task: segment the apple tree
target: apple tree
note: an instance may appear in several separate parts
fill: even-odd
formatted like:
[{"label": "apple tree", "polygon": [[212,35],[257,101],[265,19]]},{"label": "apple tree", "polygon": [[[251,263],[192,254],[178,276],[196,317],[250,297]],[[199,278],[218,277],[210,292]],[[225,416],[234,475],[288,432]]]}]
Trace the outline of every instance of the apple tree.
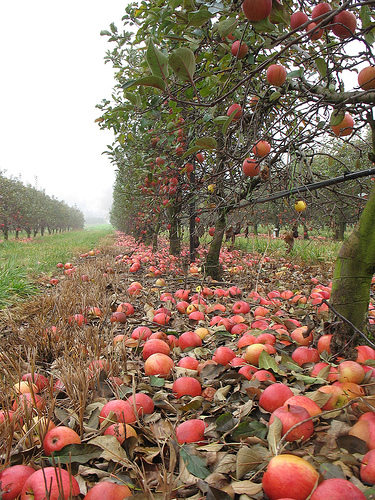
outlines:
[{"label": "apple tree", "polygon": [[[131,30],[121,32],[112,24],[109,31],[102,32],[115,46],[105,57],[116,69],[114,92],[110,100],[105,100],[98,106],[101,110],[100,127],[113,129],[117,140],[137,132],[141,140],[148,135],[142,122],[154,119],[152,130],[168,147],[165,151],[168,162],[175,165],[179,173],[178,182],[183,183],[186,167],[180,161],[192,162],[198,153],[204,152],[204,160],[196,174],[191,194],[178,208],[186,214],[189,202],[199,207],[204,218],[215,230],[206,261],[206,273],[214,277],[220,277],[219,255],[229,214],[263,201],[269,201],[279,192],[284,198],[300,199],[303,187],[314,182],[322,173],[314,157],[325,146],[329,151],[336,137],[344,144],[371,132],[371,162],[375,159],[374,144],[375,60],[373,50],[375,35],[375,0],[357,2],[329,3],[268,0],[245,0],[241,5],[228,0],[204,2],[189,0],[151,1],[128,5],[123,21]],[[375,269],[375,245],[371,238],[375,211],[375,187],[369,197],[358,226],[338,257],[333,284],[332,306],[356,327],[361,328],[367,311],[371,279]],[[168,142],[169,123],[181,120],[185,140],[174,148]],[[357,163],[344,161],[340,173],[356,171]],[[345,322],[345,338],[353,334],[353,327]],[[360,286],[355,285],[358,275],[362,277]]]}]

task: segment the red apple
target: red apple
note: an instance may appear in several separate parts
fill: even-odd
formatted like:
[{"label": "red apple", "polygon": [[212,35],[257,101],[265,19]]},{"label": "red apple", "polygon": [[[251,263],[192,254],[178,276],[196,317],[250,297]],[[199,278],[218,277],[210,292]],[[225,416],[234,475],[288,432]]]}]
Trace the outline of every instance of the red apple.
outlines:
[{"label": "red apple", "polygon": [[236,111],[236,112],[233,118],[233,121],[236,121],[240,119],[242,114],[242,107],[238,104],[233,104],[228,108],[227,113],[228,118],[230,116]]},{"label": "red apple", "polygon": [[178,361],[178,366],[184,368],[192,370],[197,370],[197,369],[199,362],[198,360],[188,356],[185,357],[181,358],[179,362]]},{"label": "red apple", "polygon": [[322,411],[330,410],[334,410],[340,408],[348,402],[348,398],[344,392],[341,388],[333,385],[327,385],[319,387],[318,391],[327,394],[331,394],[331,396],[327,402],[321,407]]},{"label": "red apple", "polygon": [[107,499],[114,500],[123,500],[124,498],[131,497],[132,493],[130,489],[126,485],[122,484],[118,484],[107,480],[103,480],[90,489],[84,498],[84,500],[103,500]]},{"label": "red apple", "polygon": [[[302,422],[311,416],[307,410],[303,407],[286,404],[285,405],[276,409],[271,415],[269,422],[271,426],[276,416],[282,423],[282,436],[286,435],[285,439],[290,442],[302,439],[302,440],[306,440],[310,438],[314,431],[314,426],[312,421]],[[302,423],[296,427],[296,428],[289,432],[290,429],[300,422]]]},{"label": "red apple", "polygon": [[302,326],[294,329],[290,335],[292,339],[300,345],[305,346],[309,346],[313,341],[313,334],[312,330],[308,335],[308,327],[306,326]]},{"label": "red apple", "polygon": [[[320,3],[314,7],[311,14],[311,18],[314,19],[330,12],[331,12],[332,8],[329,3]],[[320,19],[319,22],[321,21]]]},{"label": "red apple", "polygon": [[367,360],[374,360],[375,358],[375,350],[372,348],[368,346],[360,345],[362,346],[358,346],[355,348],[357,351],[357,357],[355,361],[358,363],[365,364]]},{"label": "red apple", "polygon": [[145,326],[139,326],[134,329],[131,335],[131,338],[138,340],[139,339],[144,341],[148,339],[151,335],[152,333],[151,329]]},{"label": "red apple", "polygon": [[[146,414],[152,414],[154,411],[154,403],[151,397],[146,394],[141,392],[138,392],[128,398],[127,400],[135,410],[140,417]],[[135,404],[135,409],[134,407]]]},{"label": "red apple", "polygon": [[242,4],[242,10],[246,18],[252,22],[256,22],[261,21],[265,19],[270,15],[272,8],[272,0],[245,0]]},{"label": "red apple", "polygon": [[[360,470],[360,476],[362,481],[368,484],[373,485],[375,484],[375,448],[366,453],[362,460]],[[1,480],[1,475],[0,478]]]},{"label": "red apple", "polygon": [[333,33],[340,38],[344,39],[348,38],[353,35],[356,29],[357,24],[355,15],[349,11],[343,10],[333,18],[332,26],[331,28]]},{"label": "red apple", "polygon": [[131,437],[133,437],[137,438],[137,434],[134,428],[128,424],[118,423],[114,423],[107,427],[104,433],[104,435],[112,435],[116,437],[116,438],[119,442],[121,444],[127,439]]},{"label": "red apple", "polygon": [[182,351],[183,351],[188,348],[201,347],[202,345],[202,340],[195,332],[189,331],[181,334],[179,338],[179,345]]},{"label": "red apple", "polygon": [[319,360],[319,354],[317,350],[317,349],[311,347],[303,346],[298,346],[294,351],[292,355],[292,359],[300,366],[301,366],[306,363],[317,363]]},{"label": "red apple", "polygon": [[366,496],[354,484],[347,480],[339,478],[332,478],[324,481],[316,488],[310,498],[310,500],[366,500]]},{"label": "red apple", "polygon": [[263,157],[269,154],[270,150],[271,150],[271,146],[267,141],[263,140],[259,141],[258,141],[253,148],[253,153],[258,156]]},{"label": "red apple", "polygon": [[279,64],[273,64],[268,67],[266,74],[267,80],[270,85],[276,86],[280,86],[285,82],[286,78],[286,70],[284,66]]},{"label": "red apple", "polygon": [[24,484],[28,477],[36,471],[32,467],[25,465],[15,465],[3,469],[0,473],[0,484],[1,496],[2,500],[13,500],[19,497]]},{"label": "red apple", "polygon": [[274,375],[268,370],[260,369],[262,370],[257,370],[253,375],[251,379],[252,380],[258,380],[261,382],[269,381],[274,382],[276,382],[276,379]]},{"label": "red apple", "polygon": [[110,322],[113,323],[117,322],[122,324],[126,323],[127,319],[126,315],[124,312],[120,312],[119,311],[112,313],[110,318]]},{"label": "red apple", "polygon": [[358,363],[350,360],[346,360],[341,362],[338,366],[338,382],[352,382],[356,384],[361,384],[365,376],[364,368]]},{"label": "red apple", "polygon": [[371,90],[375,89],[375,66],[367,66],[360,71],[358,75],[358,83],[360,87],[364,90]]},{"label": "red apple", "polygon": [[276,349],[272,346],[268,344],[264,344],[257,343],[250,345],[249,345],[246,350],[244,355],[244,359],[249,363],[253,365],[258,365],[259,357],[262,351],[266,351],[269,354],[274,354],[276,353]]},{"label": "red apple", "polygon": [[246,314],[250,312],[250,306],[248,302],[241,300],[239,300],[233,304],[232,309],[233,313],[238,314]]},{"label": "red apple", "polygon": [[159,376],[163,378],[168,378],[174,366],[174,362],[168,355],[161,353],[154,353],[145,361],[145,365],[144,367],[146,376]]},{"label": "red apple", "polygon": [[332,338],[332,334],[327,334],[321,336],[318,341],[317,347],[319,354],[321,354],[325,351],[329,354],[331,354],[331,351],[330,346]]},{"label": "red apple", "polygon": [[246,364],[245,364],[239,369],[238,373],[242,375],[249,380],[251,380],[253,376],[258,370],[258,368],[254,366]]},{"label": "red apple", "polygon": [[346,113],[342,121],[337,125],[333,125],[331,126],[333,133],[337,136],[341,137],[349,135],[353,132],[353,127],[354,123],[353,119],[349,113]]},{"label": "red apple", "polygon": [[258,175],[260,171],[260,166],[258,161],[254,159],[250,159],[249,157],[244,160],[242,167],[243,173],[244,173],[246,177],[254,177]]},{"label": "red apple", "polygon": [[234,351],[228,347],[224,346],[219,346],[215,351],[212,357],[212,358],[216,363],[221,364],[225,366],[228,366],[231,360],[236,357],[236,355]]},{"label": "red apple", "polygon": [[[77,481],[67,470],[56,467],[46,467],[46,468],[38,470],[28,477],[22,488],[21,496],[21,500],[44,500],[48,497],[49,500],[67,500],[73,496],[79,495],[80,489]],[[48,489],[46,493],[46,484]]]},{"label": "red apple", "polygon": [[188,395],[193,397],[200,396],[202,391],[202,387],[200,383],[197,379],[193,377],[184,376],[176,379],[173,384],[172,389],[173,393],[176,398],[179,398],[185,395]]},{"label": "red apple", "polygon": [[[282,454],[274,457],[270,460],[266,471],[263,476],[262,483],[263,489],[269,500],[277,500],[290,497],[296,500],[306,500],[309,496],[318,482],[319,474],[309,462],[297,456],[289,454]],[[330,497],[326,497],[326,500]]]},{"label": "red apple", "polygon": [[243,43],[242,43],[238,40],[231,45],[231,52],[233,56],[238,58],[239,59],[243,59],[248,53],[248,48],[247,44]]},{"label": "red apple", "polygon": [[188,443],[197,443],[205,441],[204,435],[207,425],[203,420],[197,419],[190,419],[176,426],[176,437],[179,444]]},{"label": "red apple", "polygon": [[81,442],[80,436],[72,429],[68,427],[64,426],[56,426],[47,432],[44,438],[43,443],[43,448],[46,456],[50,456],[52,452],[61,450],[65,446],[69,444],[80,444]]},{"label": "red apple", "polygon": [[327,374],[324,378],[325,380],[333,382],[338,380],[338,370],[336,367],[332,366],[325,362],[319,362],[314,365],[314,366],[310,374],[313,377],[318,377],[318,376],[322,377],[322,375],[319,375],[320,372],[330,366],[329,370]]},{"label": "red apple", "polygon": [[313,41],[320,39],[323,36],[324,32],[323,28],[316,28],[317,24],[318,23],[312,22],[308,24],[306,28],[306,31],[309,36],[309,38]]},{"label": "red apple", "polygon": [[302,407],[306,409],[309,413],[311,417],[315,416],[321,413],[322,410],[320,408],[315,402],[308,397],[303,395],[294,395],[287,399],[284,404],[287,405],[293,405]]},{"label": "red apple", "polygon": [[128,401],[120,400],[111,400],[104,405],[100,413],[99,418],[99,422],[102,423],[110,414],[112,411],[114,414],[116,419],[118,419],[113,422],[119,422],[131,424],[136,422],[137,420],[133,407]]},{"label": "red apple", "polygon": [[277,408],[282,407],[288,399],[294,395],[292,391],[288,386],[281,383],[274,383],[264,389],[259,399],[259,406],[270,413],[274,412]]},{"label": "red apple", "polygon": [[142,354],[144,360],[146,360],[153,354],[158,353],[162,353],[166,355],[170,355],[170,348],[168,344],[164,341],[156,338],[152,339],[150,339],[146,341],[143,347]]},{"label": "red apple", "polygon": [[298,28],[304,24],[308,21],[308,17],[305,13],[301,11],[297,11],[291,15],[290,22],[290,26],[292,31]]}]

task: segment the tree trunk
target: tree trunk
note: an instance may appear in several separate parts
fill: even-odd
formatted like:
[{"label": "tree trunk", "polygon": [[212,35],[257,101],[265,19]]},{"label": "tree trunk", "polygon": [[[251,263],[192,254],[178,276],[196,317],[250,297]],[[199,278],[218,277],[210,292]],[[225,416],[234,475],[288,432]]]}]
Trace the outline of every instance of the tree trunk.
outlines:
[{"label": "tree trunk", "polygon": [[[373,186],[368,200],[358,222],[349,238],[342,244],[335,266],[330,304],[334,309],[348,320],[361,331],[365,328],[369,303],[371,282],[375,269],[375,186]],[[345,322],[340,329],[340,335],[334,335],[334,348],[336,352],[344,347],[349,340],[354,339],[355,333],[352,327]]]},{"label": "tree trunk", "polygon": [[171,219],[171,227],[169,233],[169,237],[170,243],[169,252],[171,255],[178,256],[180,255],[181,245],[180,246],[179,227],[179,223],[178,216],[172,216]]},{"label": "tree trunk", "polygon": [[210,276],[214,279],[219,280],[222,278],[222,274],[223,270],[219,262],[220,252],[223,240],[225,230],[226,226],[226,214],[223,210],[215,225],[215,231],[213,239],[210,245],[209,251],[206,258],[205,269],[205,273]]}]

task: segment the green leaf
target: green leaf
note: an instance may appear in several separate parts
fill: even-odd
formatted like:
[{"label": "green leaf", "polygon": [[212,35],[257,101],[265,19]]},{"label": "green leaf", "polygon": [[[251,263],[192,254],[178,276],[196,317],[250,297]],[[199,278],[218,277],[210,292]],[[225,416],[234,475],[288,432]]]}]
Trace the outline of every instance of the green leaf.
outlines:
[{"label": "green leaf", "polygon": [[224,433],[229,431],[235,427],[238,422],[238,420],[234,418],[232,414],[230,413],[225,413],[217,418],[216,423],[216,429],[220,432]]},{"label": "green leaf", "polygon": [[133,85],[137,85],[150,86],[161,90],[164,91],[166,86],[165,82],[162,78],[155,76],[146,76],[148,77],[143,77],[135,81],[134,81]]},{"label": "green leaf", "polygon": [[345,116],[345,111],[343,110],[334,110],[331,115],[330,120],[330,125],[332,126],[336,126],[340,124],[343,120]]},{"label": "green leaf", "polygon": [[326,77],[327,73],[327,66],[326,61],[322,58],[317,58],[315,61],[317,68],[321,77],[324,78]]},{"label": "green leaf", "polygon": [[182,155],[181,159],[183,159],[201,150],[202,149],[198,146],[194,146],[190,148]]},{"label": "green leaf", "polygon": [[165,379],[161,377],[154,376],[150,376],[150,385],[154,387],[163,387],[165,384]]},{"label": "green leaf", "polygon": [[128,92],[125,93],[125,98],[129,100],[132,104],[137,105],[137,96],[135,94]]},{"label": "green leaf", "polygon": [[246,437],[253,436],[259,437],[260,439],[264,439],[266,436],[268,431],[268,427],[264,424],[255,420],[250,422],[242,422],[235,428],[231,434],[232,439],[238,440]]},{"label": "green leaf", "polygon": [[270,21],[267,17],[267,19],[257,22],[253,22],[251,23],[254,29],[259,32],[263,32],[267,33],[268,32],[272,32],[276,31],[276,26],[270,22]]},{"label": "green leaf", "polygon": [[150,41],[147,48],[146,55],[146,60],[149,67],[153,75],[162,79],[166,78],[169,74],[168,67],[168,61],[167,56],[162,53],[161,51],[156,48],[151,40]]},{"label": "green leaf", "polygon": [[287,79],[291,79],[295,78],[302,77],[304,72],[303,68],[299,68],[298,70],[292,71],[288,73],[286,77]]},{"label": "green leaf", "polygon": [[281,93],[278,91],[273,92],[270,96],[269,99],[271,102],[276,100],[280,98],[281,97]]},{"label": "green leaf", "polygon": [[112,36],[112,34],[107,30],[101,30],[100,32],[100,36]]},{"label": "green leaf", "polygon": [[59,462],[62,464],[75,463],[84,464],[88,462],[93,459],[96,459],[100,457],[102,453],[102,449],[94,444],[86,444],[72,444],[64,446],[61,450],[53,452],[51,456],[48,459],[52,466],[53,463],[53,458],[56,463]]},{"label": "green leaf", "polygon": [[224,115],[226,116],[222,115],[224,116],[219,116],[213,119],[213,122],[216,124],[220,124],[218,125],[225,123],[227,121],[228,117],[228,116]]},{"label": "green leaf", "polygon": [[110,28],[112,32],[113,33],[117,33],[117,28],[115,24],[113,23],[110,24]]},{"label": "green leaf", "polygon": [[227,119],[224,123],[222,129],[222,134],[225,136],[227,133],[228,129],[234,118],[237,112],[237,110],[235,110]]},{"label": "green leaf", "polygon": [[188,13],[188,26],[199,27],[206,23],[207,21],[213,17],[213,15],[206,9],[202,8],[198,11]]},{"label": "green leaf", "polygon": [[186,446],[183,446],[180,451],[180,455],[186,466],[188,470],[192,475],[201,479],[205,479],[210,475],[210,471],[206,468],[206,464],[204,460],[200,457],[190,452],[190,447]]},{"label": "green leaf", "polygon": [[192,81],[194,76],[195,68],[195,57],[193,52],[189,49],[185,47],[182,47],[175,50],[171,55],[169,59],[169,63],[178,78],[183,81]]},{"label": "green leaf", "polygon": [[270,369],[276,373],[279,373],[279,368],[274,358],[272,357],[265,350],[260,353],[258,365],[260,369],[270,370],[268,369]]},{"label": "green leaf", "polygon": [[215,138],[211,137],[204,137],[202,138],[196,139],[195,144],[197,146],[198,146],[203,149],[216,149],[217,147],[217,142]]},{"label": "green leaf", "polygon": [[235,18],[229,18],[224,20],[223,20],[218,23],[217,28],[219,35],[223,38],[230,34],[236,29],[237,25],[237,19]]}]

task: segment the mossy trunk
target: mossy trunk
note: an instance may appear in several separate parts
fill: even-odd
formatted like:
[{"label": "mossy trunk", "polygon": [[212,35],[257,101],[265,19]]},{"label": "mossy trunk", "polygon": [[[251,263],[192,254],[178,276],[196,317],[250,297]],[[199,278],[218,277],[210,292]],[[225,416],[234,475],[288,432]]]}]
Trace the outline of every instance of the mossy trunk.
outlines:
[{"label": "mossy trunk", "polygon": [[[360,218],[352,233],[341,247],[335,266],[330,304],[334,309],[361,331],[365,330],[370,294],[371,281],[375,271],[375,186],[374,186]],[[334,348],[336,352],[344,347],[349,340],[354,339],[355,333],[353,328],[345,322],[340,329],[340,334],[334,337]]]}]

